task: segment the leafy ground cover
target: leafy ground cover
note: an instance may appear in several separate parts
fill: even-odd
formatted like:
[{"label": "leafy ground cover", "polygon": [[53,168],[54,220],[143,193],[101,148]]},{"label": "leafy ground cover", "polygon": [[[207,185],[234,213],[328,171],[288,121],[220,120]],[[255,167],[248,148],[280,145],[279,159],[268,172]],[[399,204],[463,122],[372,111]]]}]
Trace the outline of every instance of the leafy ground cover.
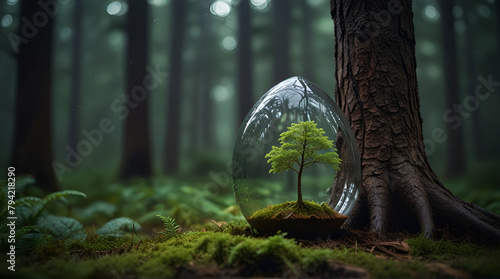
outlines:
[{"label": "leafy ground cover", "polygon": [[[0,278],[119,278],[150,277],[154,278],[175,277],[327,277],[416,278],[459,277],[500,277],[500,248],[489,246],[486,239],[483,243],[472,243],[470,236],[465,235],[459,239],[453,238],[444,230],[437,240],[430,240],[420,235],[400,233],[381,238],[365,230],[340,230],[332,239],[317,239],[313,241],[297,240],[280,233],[262,236],[248,226],[235,205],[230,189],[220,188],[218,196],[210,193],[195,194],[204,184],[188,183],[170,179],[156,180],[151,182],[137,181],[129,185],[117,184],[102,187],[100,193],[93,193],[81,188],[48,195],[39,192],[30,177],[18,181],[19,196],[15,199],[20,202],[15,209],[23,212],[24,223],[16,229],[16,272],[8,271],[5,265],[0,272]],[[9,231],[2,225],[0,232],[2,242],[0,260],[6,264],[8,247],[6,240]]]},{"label": "leafy ground cover", "polygon": [[[473,244],[454,243],[449,240],[429,240],[420,235],[408,238],[403,234],[391,237],[390,241],[378,238],[366,231],[344,231],[336,238],[330,240],[308,241],[300,241],[281,235],[258,237],[246,224],[216,224],[213,230],[160,235],[150,238],[143,234],[131,234],[121,238],[100,237],[87,241],[80,240],[70,243],[58,241],[42,245],[20,258],[15,276],[22,278],[57,278],[69,276],[73,278],[194,277],[238,277],[242,276],[287,277],[369,277],[373,278],[444,277],[500,277],[500,269],[498,265],[500,258],[499,250]],[[3,274],[8,275],[4,269]]]}]

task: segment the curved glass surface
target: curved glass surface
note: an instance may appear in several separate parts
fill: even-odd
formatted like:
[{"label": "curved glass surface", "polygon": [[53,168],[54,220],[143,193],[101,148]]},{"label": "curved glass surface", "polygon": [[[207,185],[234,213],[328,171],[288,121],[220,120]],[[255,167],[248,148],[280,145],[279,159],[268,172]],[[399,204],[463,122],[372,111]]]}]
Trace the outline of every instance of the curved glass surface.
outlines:
[{"label": "curved glass surface", "polygon": [[357,199],[361,178],[359,153],[354,136],[343,114],[336,104],[326,93],[310,82],[300,77],[292,77],[278,84],[261,97],[248,114],[241,126],[235,144],[233,156],[233,187],[237,204],[246,218],[250,217],[253,212],[266,207],[284,202],[297,200],[297,174],[290,170],[281,173],[273,174],[269,173],[271,166],[264,156],[275,146],[279,146],[279,135],[294,123],[302,121],[315,121],[318,128],[322,128],[329,139],[333,141],[334,147],[321,152],[332,152],[335,147],[342,162],[338,171],[320,164],[316,164],[305,170],[302,175],[302,194],[304,199],[320,203],[325,202],[333,209],[341,214],[348,215]]}]

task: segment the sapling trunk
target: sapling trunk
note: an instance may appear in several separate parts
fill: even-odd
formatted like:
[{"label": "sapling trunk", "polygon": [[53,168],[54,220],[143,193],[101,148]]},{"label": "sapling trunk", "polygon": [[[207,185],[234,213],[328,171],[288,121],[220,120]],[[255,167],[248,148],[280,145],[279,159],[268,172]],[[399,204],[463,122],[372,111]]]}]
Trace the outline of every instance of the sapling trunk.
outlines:
[{"label": "sapling trunk", "polygon": [[306,145],[306,141],[304,141],[303,148],[300,165],[298,173],[298,186],[297,184],[298,196],[297,205],[301,207],[304,207],[305,205],[303,201],[301,187],[301,181],[304,164],[304,160]]}]

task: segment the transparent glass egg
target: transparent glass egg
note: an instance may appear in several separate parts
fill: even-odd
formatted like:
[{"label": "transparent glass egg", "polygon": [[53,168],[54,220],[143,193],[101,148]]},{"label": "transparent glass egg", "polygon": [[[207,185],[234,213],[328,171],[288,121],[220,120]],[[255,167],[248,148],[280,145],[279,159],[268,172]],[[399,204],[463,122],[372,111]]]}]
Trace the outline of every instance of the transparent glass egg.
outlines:
[{"label": "transparent glass egg", "polygon": [[234,149],[233,158],[233,188],[236,201],[242,213],[247,220],[255,212],[266,207],[290,201],[297,201],[297,173],[291,170],[278,173],[270,173],[271,165],[265,155],[270,152],[273,146],[279,146],[280,134],[286,131],[291,124],[303,121],[314,121],[318,128],[322,128],[329,140],[333,141],[333,148],[324,150],[321,152],[331,152],[335,149],[342,161],[337,172],[331,167],[321,164],[314,164],[303,171],[301,182],[303,199],[321,204],[326,203],[330,208],[343,215],[349,215],[356,201],[361,181],[360,160],[356,141],[348,123],[342,112],[337,105],[324,91],[302,77],[292,77],[275,86],[260,98],[247,115],[239,130]]}]

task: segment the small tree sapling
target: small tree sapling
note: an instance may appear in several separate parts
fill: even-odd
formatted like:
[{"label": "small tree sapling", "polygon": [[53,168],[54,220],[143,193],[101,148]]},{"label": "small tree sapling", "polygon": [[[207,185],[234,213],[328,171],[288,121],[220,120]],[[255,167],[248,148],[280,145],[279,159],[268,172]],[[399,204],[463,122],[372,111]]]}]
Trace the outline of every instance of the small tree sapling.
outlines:
[{"label": "small tree sapling", "polygon": [[314,121],[301,122],[297,123],[292,123],[288,130],[282,133],[279,140],[281,145],[280,147],[273,146],[271,151],[264,157],[269,159],[267,162],[271,164],[270,173],[279,173],[290,169],[296,172],[298,176],[298,183],[297,188],[298,194],[297,207],[306,207],[302,197],[301,179],[303,170],[317,163],[332,167],[333,169],[338,170],[342,161],[339,157],[335,148],[333,152],[321,153],[317,151],[333,148],[333,141],[329,140],[322,128],[318,128]]}]

